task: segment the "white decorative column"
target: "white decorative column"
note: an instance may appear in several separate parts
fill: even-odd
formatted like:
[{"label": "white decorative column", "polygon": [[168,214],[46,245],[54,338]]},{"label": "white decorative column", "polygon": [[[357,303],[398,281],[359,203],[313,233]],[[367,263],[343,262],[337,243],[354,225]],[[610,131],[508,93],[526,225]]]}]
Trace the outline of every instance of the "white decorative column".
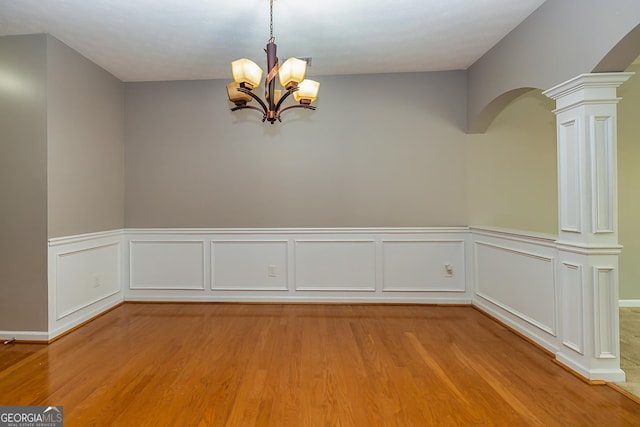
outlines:
[{"label": "white decorative column", "polygon": [[618,292],[618,258],[622,248],[618,243],[617,162],[617,88],[634,73],[602,73],[581,75],[543,93],[556,101],[557,131],[559,235],[557,243],[558,257],[557,275],[558,281],[560,348],[555,356],[559,361],[590,380],[625,381],[624,371],[620,370]]}]

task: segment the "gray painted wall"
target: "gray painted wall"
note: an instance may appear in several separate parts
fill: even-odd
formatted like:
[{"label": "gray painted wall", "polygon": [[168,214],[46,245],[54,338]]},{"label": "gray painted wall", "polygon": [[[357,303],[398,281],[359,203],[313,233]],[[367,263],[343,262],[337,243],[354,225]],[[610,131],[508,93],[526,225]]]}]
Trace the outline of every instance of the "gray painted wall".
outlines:
[{"label": "gray painted wall", "polygon": [[[592,72],[618,43],[640,23],[640,0],[547,0],[542,6],[468,69],[468,116],[470,131],[484,131],[493,117],[483,117],[481,113],[493,100],[506,93],[521,88],[537,88],[543,90],[550,88],[580,74]],[[640,54],[640,45],[626,45],[627,49],[635,49],[635,53],[626,56],[631,61]],[[503,106],[520,94],[516,92],[511,99],[503,99]],[[607,71],[624,71],[620,69]]]},{"label": "gray painted wall", "polygon": [[0,149],[0,264],[0,331],[48,331],[48,303],[47,238],[124,228],[123,154],[124,150],[124,84],[50,35],[0,36],[0,127],[2,134]]},{"label": "gray painted wall", "polygon": [[261,124],[261,116],[253,111],[230,112],[225,90],[226,80],[126,83],[125,222],[127,227],[311,227],[390,226],[454,226],[467,224],[465,86],[465,72],[439,72],[431,73],[322,77],[317,112],[291,110],[279,125]]},{"label": "gray painted wall", "polygon": [[48,234],[49,238],[124,228],[124,87],[123,83],[98,66],[53,37],[47,37],[48,55],[47,77],[48,81]]},{"label": "gray painted wall", "polygon": [[47,190],[46,173],[47,163],[46,127],[46,39],[44,35],[0,37],[0,127],[2,131],[0,146],[0,240],[0,330],[11,331],[47,331]]}]

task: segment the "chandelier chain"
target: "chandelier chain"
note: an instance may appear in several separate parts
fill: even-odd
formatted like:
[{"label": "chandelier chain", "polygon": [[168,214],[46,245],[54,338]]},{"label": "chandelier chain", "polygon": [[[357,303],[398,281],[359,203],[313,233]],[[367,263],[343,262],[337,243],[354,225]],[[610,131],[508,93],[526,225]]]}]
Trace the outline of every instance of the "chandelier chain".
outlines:
[{"label": "chandelier chain", "polygon": [[270,37],[269,42],[271,43],[275,42],[275,38],[273,35],[273,0],[270,0]]}]

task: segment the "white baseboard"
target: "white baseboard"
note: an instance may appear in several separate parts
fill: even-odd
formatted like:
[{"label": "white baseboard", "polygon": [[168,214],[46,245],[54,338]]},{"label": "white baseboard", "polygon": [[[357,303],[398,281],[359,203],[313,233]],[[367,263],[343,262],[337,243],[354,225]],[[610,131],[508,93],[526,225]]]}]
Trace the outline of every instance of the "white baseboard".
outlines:
[{"label": "white baseboard", "polygon": [[122,304],[121,294],[120,294],[108,299],[110,300],[101,301],[82,311],[81,315],[69,319],[65,321],[57,322],[55,326],[49,333],[45,341],[49,341],[89,321],[90,321],[117,306]]},{"label": "white baseboard", "polygon": [[556,360],[560,363],[578,374],[588,380],[594,380],[610,382],[614,383],[619,382],[623,382],[627,379],[624,371],[619,368],[603,369],[589,369],[579,364],[572,358],[566,356],[559,352],[556,355]]},{"label": "white baseboard", "polygon": [[236,295],[231,296],[199,297],[177,296],[158,294],[160,295],[128,296],[124,302],[173,302],[177,303],[186,302],[209,302],[214,303],[219,302],[248,303],[289,303],[293,304],[318,303],[372,304],[378,304],[382,303],[391,304],[442,305],[471,305],[471,299],[450,298],[420,297],[421,298],[395,297],[379,298],[373,297],[358,297],[342,295],[338,296],[325,296],[321,297],[317,296],[310,297],[292,296],[281,297],[267,296],[248,296],[240,297]]},{"label": "white baseboard", "polygon": [[5,341],[14,339],[17,341],[23,341],[46,342],[49,340],[49,334],[44,331],[0,331],[0,344]]},{"label": "white baseboard", "polygon": [[640,307],[640,299],[635,299],[633,300],[619,300],[619,307]]},{"label": "white baseboard", "polygon": [[513,330],[525,337],[526,337],[552,353],[556,353],[558,349],[555,337],[546,333],[535,325],[527,321],[507,310],[492,303],[484,298],[479,297],[474,299],[473,306],[477,308],[481,311],[503,323]]}]

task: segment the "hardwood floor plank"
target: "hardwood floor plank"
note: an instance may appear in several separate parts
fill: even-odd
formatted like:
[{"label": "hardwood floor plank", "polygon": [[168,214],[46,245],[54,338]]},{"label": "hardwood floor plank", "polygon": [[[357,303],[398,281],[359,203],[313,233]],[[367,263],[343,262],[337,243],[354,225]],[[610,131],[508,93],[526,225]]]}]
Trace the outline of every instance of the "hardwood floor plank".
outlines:
[{"label": "hardwood floor plank", "polygon": [[47,346],[25,349],[23,359],[0,352],[0,405],[64,405],[66,426],[470,426],[631,426],[640,425],[640,405],[605,386],[589,386],[552,362],[548,355],[471,307],[352,305],[160,304],[125,304]]}]

